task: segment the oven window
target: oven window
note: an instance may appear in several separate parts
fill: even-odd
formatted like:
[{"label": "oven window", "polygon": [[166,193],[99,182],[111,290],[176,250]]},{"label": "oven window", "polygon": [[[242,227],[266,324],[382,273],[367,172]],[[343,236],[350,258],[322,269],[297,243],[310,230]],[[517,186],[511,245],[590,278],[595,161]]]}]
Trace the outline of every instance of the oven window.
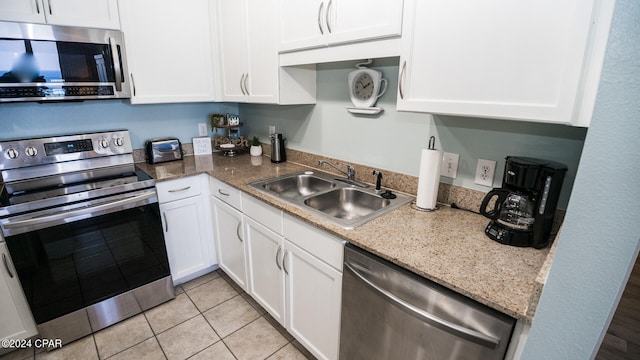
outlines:
[{"label": "oven window", "polygon": [[40,324],[167,276],[170,274],[159,211],[158,203],[117,212],[19,235],[10,236],[5,239],[24,291],[29,303],[36,322]]},{"label": "oven window", "polygon": [[50,83],[73,82],[114,82],[114,72],[110,47],[106,44],[82,43],[54,41],[11,39],[0,39],[0,83]]}]

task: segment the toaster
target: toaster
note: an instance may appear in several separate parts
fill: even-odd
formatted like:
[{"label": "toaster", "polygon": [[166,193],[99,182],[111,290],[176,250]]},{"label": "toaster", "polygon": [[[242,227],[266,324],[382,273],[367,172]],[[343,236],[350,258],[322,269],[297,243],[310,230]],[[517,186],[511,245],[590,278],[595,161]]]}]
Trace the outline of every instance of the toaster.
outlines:
[{"label": "toaster", "polygon": [[180,139],[167,137],[168,138],[160,138],[149,140],[145,142],[145,149],[146,159],[149,164],[153,164],[177,160],[182,160],[183,156],[181,144],[179,140]]}]

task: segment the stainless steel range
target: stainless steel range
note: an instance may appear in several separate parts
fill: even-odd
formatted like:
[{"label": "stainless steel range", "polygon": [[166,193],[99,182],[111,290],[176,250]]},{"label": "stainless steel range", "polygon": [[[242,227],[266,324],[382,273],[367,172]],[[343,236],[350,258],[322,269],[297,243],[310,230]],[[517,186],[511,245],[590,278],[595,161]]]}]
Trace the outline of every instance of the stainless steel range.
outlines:
[{"label": "stainless steel range", "polygon": [[134,165],[129,131],[117,131],[5,141],[0,141],[0,169],[4,183],[0,199],[0,226],[40,334],[43,338],[60,339],[66,343],[106,327],[173,298],[174,292],[164,241],[154,180]]}]

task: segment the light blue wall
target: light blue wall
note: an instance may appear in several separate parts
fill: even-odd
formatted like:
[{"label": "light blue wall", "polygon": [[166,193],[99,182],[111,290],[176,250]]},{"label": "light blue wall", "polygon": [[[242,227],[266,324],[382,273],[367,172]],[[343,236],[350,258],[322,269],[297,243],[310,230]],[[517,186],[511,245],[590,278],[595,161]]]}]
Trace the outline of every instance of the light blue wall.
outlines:
[{"label": "light blue wall", "polygon": [[128,104],[126,100],[107,100],[103,101],[94,101],[40,104],[36,103],[18,103],[0,104],[0,139],[3,140],[46,135],[81,133],[92,131],[119,129],[130,129],[134,148],[142,148],[145,140],[156,137],[171,136],[178,137],[184,143],[191,143],[192,137],[198,136],[198,123],[208,123],[208,114],[222,112],[227,109],[232,113],[237,113],[237,104],[211,103],[135,105]]},{"label": "light blue wall", "polygon": [[241,118],[247,124],[245,131],[251,135],[259,135],[264,141],[268,141],[268,125],[276,125],[276,131],[284,133],[287,140],[286,147],[416,176],[418,175],[421,149],[426,145],[431,134],[437,137],[437,147],[446,151],[460,154],[458,177],[454,180],[442,177],[442,181],[487,192],[490,188],[474,184],[477,158],[498,160],[494,185],[500,187],[505,155],[517,155],[544,158],[565,163],[569,169],[559,204],[559,208],[566,208],[587,129],[558,125],[471,118],[461,118],[395,111],[398,67],[398,58],[375,59],[373,67],[381,71],[388,80],[390,90],[379,99],[377,106],[385,108],[381,116],[354,115],[347,112],[345,106],[351,106],[347,90],[347,74],[354,69],[355,62],[343,62],[317,65],[317,105],[276,106],[245,104],[239,105]]},{"label": "light blue wall", "polygon": [[530,360],[549,359],[592,359],[599,349],[601,337],[608,327],[610,317],[615,309],[637,255],[640,242],[640,163],[638,159],[640,132],[640,59],[640,3],[636,0],[617,0],[594,116],[586,139],[582,158],[554,261],[536,313],[522,359]]}]

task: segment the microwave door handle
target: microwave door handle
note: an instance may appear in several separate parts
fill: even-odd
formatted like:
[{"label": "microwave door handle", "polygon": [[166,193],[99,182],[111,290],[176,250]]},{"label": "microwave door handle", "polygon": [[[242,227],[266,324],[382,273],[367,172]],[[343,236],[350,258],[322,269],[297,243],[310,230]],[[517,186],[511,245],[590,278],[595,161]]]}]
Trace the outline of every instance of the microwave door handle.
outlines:
[{"label": "microwave door handle", "polygon": [[111,50],[113,64],[114,68],[115,76],[115,83],[116,91],[122,91],[122,77],[118,51],[117,45],[115,40],[113,37],[109,37],[109,43]]}]

